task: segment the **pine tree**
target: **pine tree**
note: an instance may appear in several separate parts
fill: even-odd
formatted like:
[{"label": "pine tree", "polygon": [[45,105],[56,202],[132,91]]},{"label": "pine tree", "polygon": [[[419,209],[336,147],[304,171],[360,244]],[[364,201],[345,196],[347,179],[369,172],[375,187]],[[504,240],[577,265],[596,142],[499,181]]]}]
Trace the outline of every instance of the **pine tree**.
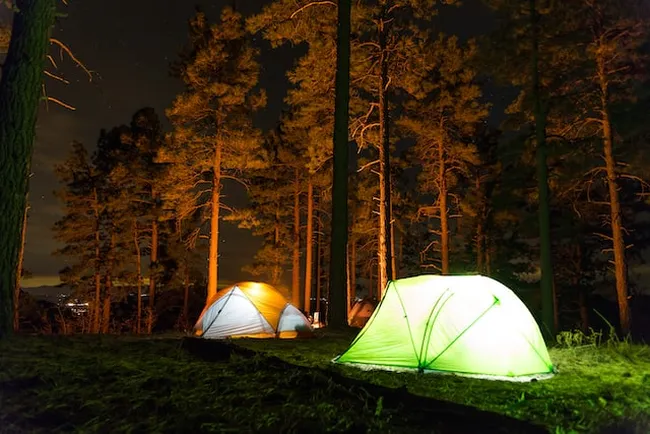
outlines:
[{"label": "pine tree", "polygon": [[[441,35],[431,44],[427,66],[430,72],[428,77],[411,86],[412,92],[418,98],[407,106],[407,113],[399,122],[417,141],[414,151],[422,165],[422,171],[420,185],[423,194],[434,194],[436,198],[435,204],[420,208],[420,214],[440,219],[440,230],[432,230],[437,236],[427,248],[437,244],[440,255],[440,271],[444,274],[450,273],[450,218],[458,213],[451,212],[455,208],[458,212],[459,196],[452,194],[459,177],[469,176],[471,166],[478,164],[476,147],[471,140],[481,123],[487,116],[487,107],[479,102],[481,91],[475,81],[476,73],[470,66],[469,61],[474,57],[476,46],[471,42],[465,47],[460,47],[457,38]],[[413,75],[414,80],[423,73]]]},{"label": "pine tree", "polygon": [[55,19],[55,0],[16,0],[15,4],[17,9],[13,19],[12,35],[3,67],[0,82],[0,147],[0,174],[0,253],[0,338],[10,334],[13,328],[13,313],[14,307],[13,292],[21,240],[21,228],[25,209],[29,170],[32,154],[38,108],[41,97],[43,74],[49,42],[49,34]]},{"label": "pine tree", "polygon": [[67,272],[62,276],[64,281],[79,291],[92,287],[91,302],[92,332],[99,333],[101,318],[102,264],[104,260],[102,249],[103,237],[101,223],[105,207],[101,197],[101,178],[99,172],[94,166],[86,149],[81,143],[74,142],[68,160],[55,168],[58,179],[66,186],[56,194],[63,203],[64,216],[54,224],[55,238],[65,245],[54,253],[69,258]]},{"label": "pine tree", "polygon": [[525,124],[530,127],[535,138],[539,239],[540,290],[542,302],[542,317],[543,329],[548,337],[554,336],[554,312],[553,277],[551,243],[550,196],[548,181],[547,142],[548,115],[552,104],[550,96],[554,80],[557,74],[552,65],[555,53],[548,49],[549,42],[557,39],[561,40],[564,35],[553,12],[557,3],[538,4],[535,0],[530,0],[526,3],[509,0],[487,0],[486,2],[496,9],[504,23],[492,40],[498,42],[489,49],[498,78],[523,88],[515,105],[527,107],[520,114],[526,113]]},{"label": "pine tree", "polygon": [[259,73],[259,66],[255,59],[257,52],[251,46],[243,27],[242,16],[225,7],[217,24],[209,25],[204,14],[199,11],[190,23],[190,47],[182,56],[177,72],[185,84],[186,90],[178,96],[167,113],[174,126],[173,141],[162,157],[163,161],[173,162],[172,175],[178,188],[167,195],[177,203],[181,218],[191,215],[197,208],[206,208],[209,217],[208,300],[216,294],[218,278],[218,257],[221,192],[224,179],[237,179],[243,170],[256,166],[259,141],[259,134],[252,126],[251,114],[265,105],[265,96],[256,91]]},{"label": "pine tree", "polygon": [[[634,81],[640,78],[639,72],[647,61],[643,46],[650,40],[640,1],[632,0],[610,0],[602,1],[584,0],[571,5],[564,5],[562,10],[566,25],[586,48],[574,66],[572,79],[566,84],[573,89],[569,96],[572,105],[586,109],[581,113],[577,113],[572,120],[574,124],[595,132],[600,136],[605,165],[602,171],[605,175],[608,194],[610,228],[615,280],[621,330],[624,335],[630,333],[631,319],[629,304],[629,296],[625,232],[621,189],[625,177],[631,175],[622,172],[620,164],[622,139],[617,142],[613,117],[616,103],[635,100]],[[577,127],[572,133],[580,131]]]},{"label": "pine tree", "polygon": [[348,136],[350,72],[350,35],[351,27],[350,23],[351,1],[347,0],[339,0],[338,8],[337,55],[335,89],[335,104],[333,146],[332,222],[330,253],[330,268],[328,324],[333,329],[346,327],[348,308],[344,291],[347,286],[347,273],[346,267],[348,228],[348,162],[349,142]]},{"label": "pine tree", "polygon": [[253,235],[264,237],[264,242],[261,248],[257,253],[251,266],[245,269],[255,276],[265,276],[270,283],[276,285],[280,285],[291,247],[292,227],[288,223],[293,216],[294,165],[290,164],[293,157],[283,140],[283,133],[280,126],[267,135],[264,145],[266,157],[265,168],[253,171],[248,176],[248,194],[250,206],[245,209],[237,211],[228,216],[226,220],[237,221],[240,228],[252,230]]}]

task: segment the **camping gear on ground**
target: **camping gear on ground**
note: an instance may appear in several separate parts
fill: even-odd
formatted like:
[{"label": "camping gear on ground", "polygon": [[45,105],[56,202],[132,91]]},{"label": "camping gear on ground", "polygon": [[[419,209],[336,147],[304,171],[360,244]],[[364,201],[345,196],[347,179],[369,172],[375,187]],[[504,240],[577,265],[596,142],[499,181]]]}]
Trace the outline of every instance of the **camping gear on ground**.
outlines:
[{"label": "camping gear on ground", "polygon": [[270,285],[256,282],[242,282],[220,291],[212,299],[208,301],[195,326],[195,335],[212,339],[219,339],[239,337],[272,338],[292,338],[312,335],[313,331],[308,319],[294,306],[289,303],[284,295]]},{"label": "camping gear on ground", "polygon": [[479,275],[422,275],[389,282],[383,297],[370,319],[346,351],[332,361],[337,363],[354,365],[364,369],[410,370],[456,374],[517,381],[546,378],[553,375],[554,369],[538,325],[524,303],[507,287],[494,279]]}]

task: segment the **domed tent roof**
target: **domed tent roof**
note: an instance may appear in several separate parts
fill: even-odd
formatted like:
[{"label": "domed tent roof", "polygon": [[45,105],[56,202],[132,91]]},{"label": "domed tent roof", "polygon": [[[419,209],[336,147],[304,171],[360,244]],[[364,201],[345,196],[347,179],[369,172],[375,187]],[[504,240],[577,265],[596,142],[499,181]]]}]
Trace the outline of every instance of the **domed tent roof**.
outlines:
[{"label": "domed tent roof", "polygon": [[195,326],[195,334],[204,338],[221,339],[230,337],[285,338],[292,338],[305,334],[311,334],[313,330],[307,318],[295,307],[289,303],[281,293],[270,285],[254,282],[242,282],[218,292],[216,296],[207,303]]},{"label": "domed tent roof", "polygon": [[374,300],[368,298],[364,298],[364,299],[357,301],[353,306],[349,313],[348,318],[348,322],[350,326],[362,328],[367,322],[376,308],[377,302]]},{"label": "domed tent roof", "polygon": [[420,371],[446,372],[487,378],[520,381],[551,376],[554,369],[538,326],[528,309],[511,290],[497,281],[484,276],[448,276],[424,275],[389,282],[383,298],[368,322],[345,352],[333,360],[338,363],[353,364],[359,367],[394,370],[405,369],[416,369]]}]

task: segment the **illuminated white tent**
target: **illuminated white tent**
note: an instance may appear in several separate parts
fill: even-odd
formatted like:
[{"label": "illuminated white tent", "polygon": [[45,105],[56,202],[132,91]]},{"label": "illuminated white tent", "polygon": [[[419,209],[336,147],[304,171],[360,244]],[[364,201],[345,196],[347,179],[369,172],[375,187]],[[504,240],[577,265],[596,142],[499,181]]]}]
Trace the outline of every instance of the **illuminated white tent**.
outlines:
[{"label": "illuminated white tent", "polygon": [[242,282],[218,292],[214,298],[208,301],[195,326],[195,334],[204,338],[217,339],[240,337],[271,338],[293,338],[312,334],[313,330],[308,320],[295,306],[291,305],[281,293],[270,285],[254,282]]}]

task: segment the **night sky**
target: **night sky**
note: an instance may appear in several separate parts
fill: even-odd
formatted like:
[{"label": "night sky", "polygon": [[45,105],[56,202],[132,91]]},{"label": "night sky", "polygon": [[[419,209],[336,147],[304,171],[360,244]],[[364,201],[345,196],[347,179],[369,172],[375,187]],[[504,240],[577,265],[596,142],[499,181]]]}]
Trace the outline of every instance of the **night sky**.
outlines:
[{"label": "night sky", "polygon": [[[63,259],[50,254],[58,247],[51,229],[54,223],[61,215],[61,207],[52,192],[59,187],[53,172],[54,165],[65,159],[73,140],[81,141],[93,151],[101,128],[107,129],[129,122],[133,113],[146,105],[155,108],[167,128],[164,111],[182,88],[181,82],[168,76],[169,65],[186,42],[187,22],[194,13],[197,4],[211,17],[217,17],[222,5],[232,5],[232,1],[142,0],[70,0],[64,11],[70,15],[57,24],[53,36],[66,43],[86,66],[97,73],[93,82],[68,58],[62,61],[59,72],[72,82],[67,86],[47,79],[47,93],[76,107],[76,111],[70,111],[50,103],[48,109],[43,105],[39,117],[33,162],[30,195],[30,209],[25,254],[25,268],[35,275],[25,286],[58,283],[58,272],[65,264]],[[287,84],[284,73],[292,64],[291,48],[272,51],[264,42],[259,42],[262,49],[262,70],[261,84],[269,93],[269,106],[257,120],[259,128],[268,129],[278,120]],[[261,243],[248,232],[223,222],[220,267],[220,280],[241,280],[247,277],[239,270],[250,261]],[[467,0],[462,8],[444,7],[439,20],[441,30],[464,37],[475,35],[488,31],[491,24],[489,13],[479,0]],[[235,206],[245,205],[245,191],[238,187],[228,184],[225,189],[226,201]],[[239,0],[236,9],[246,15],[259,11],[268,0]],[[8,13],[4,9],[0,18],[6,18]]]}]

